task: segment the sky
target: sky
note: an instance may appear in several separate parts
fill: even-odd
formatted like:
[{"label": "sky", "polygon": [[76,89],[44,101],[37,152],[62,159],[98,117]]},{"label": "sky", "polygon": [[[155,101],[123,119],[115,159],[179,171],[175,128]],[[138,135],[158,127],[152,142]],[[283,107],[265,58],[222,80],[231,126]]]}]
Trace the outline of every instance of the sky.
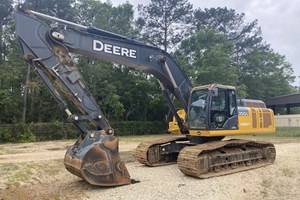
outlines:
[{"label": "sky", "polygon": [[[296,86],[300,86],[300,10],[300,0],[189,0],[189,2],[193,4],[194,9],[197,8],[224,7],[231,8],[237,11],[237,13],[245,13],[245,19],[250,22],[256,19],[258,20],[258,24],[262,30],[262,35],[265,41],[271,45],[271,47],[274,51],[286,56],[287,61],[292,64],[294,70],[294,74],[297,78],[293,84]],[[151,0],[109,0],[115,5],[121,4],[127,1],[132,4],[137,12],[136,6],[139,4],[147,5]]]}]

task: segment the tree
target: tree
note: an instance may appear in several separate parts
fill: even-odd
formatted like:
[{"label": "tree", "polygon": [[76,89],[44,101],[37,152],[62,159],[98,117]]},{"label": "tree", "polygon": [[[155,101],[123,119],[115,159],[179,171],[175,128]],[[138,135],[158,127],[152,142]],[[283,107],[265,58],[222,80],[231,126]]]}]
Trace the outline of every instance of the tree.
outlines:
[{"label": "tree", "polygon": [[[84,78],[88,83],[87,85],[95,96],[106,115],[106,116],[112,120],[147,120],[162,119],[163,117],[161,106],[165,106],[158,84],[148,75],[125,66],[100,61],[80,56],[78,66],[82,73]],[[137,34],[132,25],[133,23],[133,7],[131,4],[127,3],[114,7],[111,3],[102,3],[98,1],[83,1],[78,3],[79,15],[78,21],[79,20],[86,25],[92,24],[95,27],[103,29],[112,32],[133,37]],[[154,111],[157,104],[159,109],[158,113]],[[156,104],[159,100],[160,103]]]},{"label": "tree", "polygon": [[142,30],[142,34],[145,39],[151,41],[155,44],[163,47],[166,52],[169,47],[173,47],[181,41],[188,33],[188,29],[192,19],[192,5],[186,0],[151,0],[150,4],[146,6],[139,4],[138,6],[139,16],[136,22],[137,27]]},{"label": "tree", "polygon": [[62,19],[71,21],[73,20],[76,13],[76,12],[75,8],[74,10],[75,0],[30,0],[25,0],[24,5],[26,8],[31,9],[35,11],[50,15],[50,16],[54,16]]},{"label": "tree", "polygon": [[[5,60],[5,56],[7,55],[9,48],[9,44],[10,44],[8,39],[9,39],[6,33],[6,32],[9,28],[9,24],[11,23],[12,15],[11,17],[12,9],[12,0],[3,0],[0,5],[0,67]],[[0,81],[0,88],[1,86],[1,79]]]},{"label": "tree", "polygon": [[202,85],[206,84],[215,83],[231,85],[237,85],[238,80],[237,69],[236,65],[232,61],[233,48],[234,46],[232,42],[228,40],[223,36],[211,30],[205,30],[197,33],[188,39],[182,41],[181,45],[178,51],[175,53],[184,67],[194,85]]},{"label": "tree", "polygon": [[19,59],[20,55],[20,51],[10,51],[6,56],[6,61],[2,65],[0,69],[0,79],[2,82],[0,89],[0,103],[1,115],[0,121],[10,123],[16,122],[20,120],[22,115],[22,99],[21,97],[23,89],[24,83],[24,78],[23,74],[25,73],[22,60]]},{"label": "tree", "polygon": [[134,15],[133,6],[130,4],[128,2],[114,7],[111,3],[103,3],[99,1],[89,0],[91,1],[77,1],[76,8],[78,11],[76,18],[80,23],[88,26],[91,25],[98,28],[104,29],[104,30],[123,35],[131,36],[137,34],[133,28],[133,21]]},{"label": "tree", "polygon": [[234,43],[234,54],[233,54],[235,62],[239,67],[241,73],[242,69],[247,62],[247,56],[252,52],[256,50],[269,51],[269,45],[263,42],[263,39],[261,35],[261,29],[258,25],[257,19],[249,23],[245,23],[245,14],[243,13],[239,14],[234,10],[226,7],[222,8],[218,7],[219,8],[201,9],[195,10],[193,23],[194,27],[194,31],[199,31],[209,29],[213,30],[222,35],[227,39],[230,40]]},{"label": "tree", "polygon": [[247,66],[244,67],[241,77],[242,82],[247,85],[248,98],[255,98],[264,100],[271,97],[287,94],[293,91],[293,87],[289,84],[296,78],[291,74],[293,74],[293,70],[291,66],[287,61],[285,57],[279,54],[272,51],[269,52],[256,50],[258,51],[252,52],[248,59]]},{"label": "tree", "polygon": [[[238,81],[237,85],[239,89],[239,93],[242,97],[266,99],[276,94],[286,94],[291,88],[290,83],[294,81],[294,77],[288,74],[293,72],[289,63],[285,60],[284,56],[274,52],[269,45],[264,41],[261,33],[261,29],[258,25],[257,19],[249,23],[245,22],[245,13],[239,13],[232,9],[223,8],[197,9],[194,14],[194,18],[193,22],[194,28],[194,32],[206,30],[208,29],[213,30],[220,34],[228,40],[232,42],[234,46],[231,60],[237,68],[238,76]],[[272,80],[282,80],[282,84],[273,83]]]},{"label": "tree", "polygon": [[13,68],[9,68],[8,62],[12,56],[16,60],[14,63],[15,65],[18,60],[13,55],[13,44],[14,36],[13,32],[12,9],[12,0],[2,0],[0,6],[0,109],[1,111],[0,122],[4,121],[9,122],[14,121],[16,117],[19,113],[18,106],[19,101],[18,97],[20,94],[20,84],[17,79],[20,77],[22,72],[18,72],[18,65]]}]

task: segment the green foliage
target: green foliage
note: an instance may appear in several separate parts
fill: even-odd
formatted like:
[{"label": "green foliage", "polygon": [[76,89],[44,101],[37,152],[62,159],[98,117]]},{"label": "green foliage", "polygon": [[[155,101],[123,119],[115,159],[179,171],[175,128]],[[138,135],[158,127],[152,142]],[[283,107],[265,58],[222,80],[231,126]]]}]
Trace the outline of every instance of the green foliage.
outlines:
[{"label": "green foliage", "polygon": [[3,143],[14,142],[14,138],[12,137],[12,133],[11,133],[12,131],[10,127],[4,126],[0,126],[0,143]]},{"label": "green foliage", "polygon": [[[11,22],[13,21],[11,19],[12,15],[12,0],[1,0],[0,9],[0,68],[3,63],[8,52],[10,46],[9,39],[9,35],[7,31],[9,30]],[[1,78],[0,80],[1,82]]]},{"label": "green foliage", "polygon": [[[23,123],[10,125],[0,125],[0,143],[17,142],[26,142],[43,141],[52,140],[73,139],[77,139],[80,134],[74,125],[70,123],[65,123],[56,121],[51,123],[33,123],[27,124]],[[161,121],[120,121],[116,122],[111,123],[116,135],[122,136],[131,135],[156,134],[166,133],[166,125]]]},{"label": "green foliage", "polygon": [[291,89],[290,83],[294,81],[293,70],[290,64],[286,61],[285,57],[279,54],[272,51],[257,51],[252,52],[248,57],[248,64],[243,67],[242,72],[240,78],[245,85],[247,85],[247,89],[248,97],[260,99],[266,99],[269,97],[277,96],[290,93]]},{"label": "green foliage", "polygon": [[78,22],[85,25],[91,25],[91,24],[95,27],[99,28],[116,33],[124,35],[130,35],[135,34],[132,24],[134,15],[133,6],[127,2],[123,4],[117,5],[119,6],[114,6],[110,3],[92,0],[85,1],[77,1],[76,7],[75,7],[78,12],[76,17]]},{"label": "green foliage", "polygon": [[18,142],[22,143],[27,142],[32,142],[36,141],[36,139],[35,135],[31,132],[29,124],[21,123],[17,124],[7,125],[2,125],[0,128],[0,143],[13,142]]},{"label": "green foliage", "polygon": [[20,119],[22,110],[22,95],[24,83],[24,72],[25,74],[24,63],[19,58],[21,57],[20,52],[16,50],[11,52],[7,55],[7,60],[0,68],[0,83],[1,81],[0,90],[0,106],[3,113],[0,117],[0,121],[7,123],[13,123],[19,119]]},{"label": "green foliage", "polygon": [[275,135],[279,137],[300,137],[300,128],[298,127],[280,127],[282,128],[278,128],[276,129],[276,133]]},{"label": "green foliage", "polygon": [[[105,99],[103,100],[102,105],[103,105],[105,109],[104,110],[109,115],[106,117],[110,118],[110,114],[109,116],[110,113],[114,119],[120,119],[125,111],[123,104],[118,100],[120,100],[120,96],[116,94],[112,93],[108,93],[110,94],[107,94]],[[109,112],[105,110],[109,110],[111,112]]]},{"label": "green foliage", "polygon": [[[166,106],[163,99],[158,85],[148,75],[123,66],[100,61],[96,61],[85,57],[79,56],[78,67],[84,78],[91,92],[95,97],[106,116],[110,121],[129,120],[152,120],[163,119],[164,114],[161,111],[166,109],[160,109],[161,105]],[[133,19],[133,7],[128,3],[123,4],[116,7],[109,3],[102,3],[98,1],[84,1],[78,3],[79,18],[81,23],[86,24],[93,24],[93,26],[107,30],[116,33],[124,35],[136,35],[136,31],[134,30],[132,25]],[[159,107],[157,112],[155,106]]]},{"label": "green foliage", "polygon": [[166,52],[169,47],[173,47],[181,41],[188,34],[189,26],[191,22],[192,18],[192,4],[185,0],[151,0],[150,4],[146,6],[139,4],[138,6],[139,16],[136,22],[137,27],[141,30],[144,38],[150,41],[159,46],[163,46]]},{"label": "green foliage", "polygon": [[[238,78],[233,79],[225,73],[224,78],[228,77],[228,81],[230,85],[238,86],[238,96],[248,98],[255,98],[264,100],[270,97],[280,95],[287,94],[292,91],[291,84],[294,80],[293,71],[290,64],[286,60],[284,56],[274,52],[266,42],[264,42],[261,33],[261,29],[258,25],[258,21],[246,22],[244,13],[238,14],[234,9],[222,8],[199,9],[195,10],[193,22],[194,26],[194,32],[200,31],[213,30],[224,37],[228,42],[232,42],[233,46],[230,56],[230,63],[236,67],[236,71],[232,71]],[[222,55],[218,54],[212,54],[210,58],[218,60],[222,58]],[[219,65],[224,69],[225,69],[223,65]],[[221,74],[224,72],[218,70]],[[214,72],[208,72],[209,75]],[[211,79],[212,83],[215,79]]]},{"label": "green foliage", "polygon": [[55,121],[51,123],[31,123],[30,125],[30,129],[32,133],[36,136],[36,140],[39,141],[55,140],[66,139],[74,139],[78,137],[79,136],[79,132],[75,127],[73,124],[56,121]]},{"label": "green foliage", "polygon": [[68,20],[73,20],[75,15],[76,15],[76,11],[74,8],[75,0],[44,0],[25,0],[24,5],[26,8],[39,12],[43,13],[63,19]]},{"label": "green foliage", "polygon": [[25,143],[26,142],[32,142],[36,141],[36,139],[35,134],[34,136],[30,130],[28,125],[24,123],[20,123],[20,125],[19,123],[16,130],[13,130],[17,132],[17,139],[16,137],[17,142]]},{"label": "green foliage", "polygon": [[190,38],[182,42],[180,47],[176,54],[179,54],[181,57],[181,62],[188,62],[183,64],[194,85],[202,85],[206,84],[215,83],[231,85],[237,85],[238,81],[237,69],[232,59],[233,49],[233,43],[229,41],[223,36],[211,30],[206,30],[197,33]]},{"label": "green foliage", "polygon": [[222,35],[227,39],[233,41],[235,48],[235,52],[236,62],[242,63],[245,55],[254,50],[260,49],[260,50],[270,48],[267,44],[263,42],[263,39],[261,35],[261,29],[258,25],[258,21],[246,22],[244,13],[236,13],[236,11],[232,9],[217,7],[219,8],[205,8],[204,10],[200,9],[195,10],[194,15],[193,21],[194,27],[194,31],[199,31],[208,29],[213,30]]},{"label": "green foliage", "polygon": [[124,66],[114,65],[100,61],[91,61],[86,58],[80,57],[78,66],[91,91],[95,96],[101,108],[108,119],[113,121],[122,120],[163,120],[166,109],[166,104],[159,88],[159,86],[155,79],[148,75],[125,67]]},{"label": "green foliage", "polygon": [[120,121],[122,122],[118,122],[112,123],[112,125],[115,130],[116,135],[119,136],[136,135],[155,134],[161,134],[166,133],[166,124],[165,124],[161,121]]}]

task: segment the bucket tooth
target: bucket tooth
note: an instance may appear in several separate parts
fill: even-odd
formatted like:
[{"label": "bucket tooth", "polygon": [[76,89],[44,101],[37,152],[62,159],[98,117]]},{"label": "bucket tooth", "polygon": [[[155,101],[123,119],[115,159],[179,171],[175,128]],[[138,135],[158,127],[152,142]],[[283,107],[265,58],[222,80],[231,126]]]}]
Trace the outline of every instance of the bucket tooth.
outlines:
[{"label": "bucket tooth", "polygon": [[101,134],[101,132],[91,132],[82,140],[80,139],[72,146],[69,147],[65,155],[64,162],[66,169],[73,174],[81,178],[89,183],[93,185],[102,186],[118,186],[122,185],[131,184],[130,176],[125,165],[121,160],[119,155],[118,140],[117,138],[111,135]]}]

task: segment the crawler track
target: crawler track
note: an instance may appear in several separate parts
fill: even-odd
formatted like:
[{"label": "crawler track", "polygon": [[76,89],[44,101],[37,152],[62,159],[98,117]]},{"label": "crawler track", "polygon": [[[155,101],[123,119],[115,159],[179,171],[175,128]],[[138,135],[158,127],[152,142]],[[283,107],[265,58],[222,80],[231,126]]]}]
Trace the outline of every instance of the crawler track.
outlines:
[{"label": "crawler track", "polygon": [[[189,140],[185,137],[168,137],[148,142],[139,144],[136,150],[136,157],[139,162],[148,166],[160,166],[164,165],[173,164],[177,162],[177,157],[179,152],[182,148],[186,146],[186,145],[185,141]],[[172,144],[177,146],[179,148],[177,149],[171,153],[166,151]]]},{"label": "crawler track", "polygon": [[187,175],[200,178],[206,178],[215,177],[247,170],[264,166],[271,164],[274,162],[276,155],[276,151],[274,145],[270,143],[258,142],[247,140],[236,140],[214,141],[196,145],[192,143],[185,137],[169,137],[153,141],[152,142],[142,143],[136,148],[136,157],[139,162],[148,166],[159,166],[177,163],[181,172]]},{"label": "crawler track", "polygon": [[246,140],[230,140],[226,141],[220,141],[210,142],[203,144],[195,146],[188,146],[181,150],[177,160],[180,171],[187,175],[200,178],[207,178],[229,174],[252,169],[268,165],[274,162],[276,155],[276,153],[274,145],[269,143],[257,142]]}]

